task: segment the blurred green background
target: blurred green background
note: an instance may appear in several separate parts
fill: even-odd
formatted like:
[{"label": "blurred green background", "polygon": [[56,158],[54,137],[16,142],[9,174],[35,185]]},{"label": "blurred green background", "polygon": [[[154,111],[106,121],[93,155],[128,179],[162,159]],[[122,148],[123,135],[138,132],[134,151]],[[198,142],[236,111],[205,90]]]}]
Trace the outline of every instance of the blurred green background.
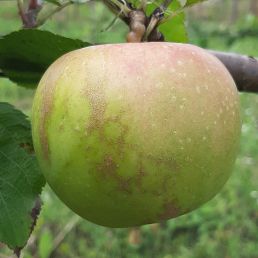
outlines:
[{"label": "blurred green background", "polygon": [[[162,223],[130,229],[111,229],[99,226],[81,219],[60,202],[49,188],[45,187],[42,197],[44,205],[35,230],[21,256],[44,258],[50,257],[75,258],[79,257],[94,258],[220,258],[258,258],[258,94],[240,94],[243,120],[241,146],[238,158],[232,176],[223,189],[215,198],[192,213]],[[187,11],[187,26],[190,42],[206,48],[236,52],[249,55],[258,56],[258,0],[210,0],[206,3],[200,4]],[[112,14],[99,2],[94,1],[86,4],[69,7],[57,14],[46,23],[41,29],[48,30],[66,36],[77,38],[96,43],[117,42],[124,42],[127,29],[119,20],[108,31],[106,30],[113,18]],[[29,114],[34,92],[17,86],[6,79],[0,79],[0,101],[8,101]],[[0,36],[20,28],[21,24],[14,1],[0,1]],[[12,257],[12,252],[0,243],[0,258]]]}]

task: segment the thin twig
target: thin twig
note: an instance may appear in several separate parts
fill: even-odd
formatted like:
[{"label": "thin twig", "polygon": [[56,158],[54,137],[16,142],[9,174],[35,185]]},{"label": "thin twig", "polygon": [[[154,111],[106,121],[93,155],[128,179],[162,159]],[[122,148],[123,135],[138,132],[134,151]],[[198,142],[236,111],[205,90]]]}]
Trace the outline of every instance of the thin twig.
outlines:
[{"label": "thin twig", "polygon": [[[133,9],[131,5],[125,0],[122,2],[119,0],[117,0],[115,1],[120,3],[118,6],[113,0],[102,0],[102,1],[108,8],[111,12],[112,12],[123,21],[128,25],[129,25],[129,14]],[[123,7],[125,6],[127,7],[122,10],[121,8],[121,2]]]},{"label": "thin twig", "polygon": [[161,4],[160,8],[164,13],[166,10],[173,1],[174,0],[163,0],[165,1]]},{"label": "thin twig", "polygon": [[36,27],[36,22],[38,14],[40,11],[42,7],[42,4],[37,0],[30,0],[28,7],[25,11],[24,9],[23,2],[23,0],[17,0],[17,4],[19,12],[22,22],[24,28],[32,28]]},{"label": "thin twig", "polygon": [[147,0],[141,0],[141,2],[139,8],[141,10],[145,12],[146,12],[147,4]]},{"label": "thin twig", "polygon": [[167,17],[165,17],[161,20],[159,21],[159,25],[169,21],[169,20],[173,19],[173,18],[187,9],[193,5],[188,5],[190,6],[187,6],[180,8],[172,13]]},{"label": "thin twig", "polygon": [[42,8],[42,4],[40,0],[30,0],[27,12],[26,11],[27,22],[26,26],[23,27],[30,28],[35,28],[37,25],[37,18],[39,13]]},{"label": "thin twig", "polygon": [[22,0],[17,0],[17,3],[19,14],[21,18],[23,25],[26,25],[27,23],[27,18],[25,12],[24,14],[23,4]]},{"label": "thin twig", "polygon": [[173,0],[164,0],[164,2],[158,7],[154,10],[150,17],[150,20],[146,30],[145,36],[145,40],[147,40],[150,34],[156,29],[160,22],[164,17],[166,11],[170,4],[171,4]]},{"label": "thin twig", "polygon": [[120,13],[114,17],[112,21],[110,23],[105,29],[101,30],[101,32],[104,32],[109,30],[116,22],[119,18],[119,17],[122,13],[120,10]]},{"label": "thin twig", "polygon": [[131,12],[131,8],[129,8],[127,2],[124,0],[110,0],[116,5],[117,5],[125,16],[128,17],[129,13]]},{"label": "thin twig", "polygon": [[29,5],[29,10],[36,9],[37,9],[39,5],[38,0],[30,0]]},{"label": "thin twig", "polygon": [[71,1],[68,1],[57,7],[49,13],[44,17],[38,20],[36,26],[37,27],[41,26],[42,25],[50,18],[55,14],[59,12],[64,9],[64,8],[73,4],[75,3]]},{"label": "thin twig", "polygon": [[51,255],[58,247],[64,239],[71,231],[81,220],[80,216],[74,215],[66,225],[63,229],[63,230],[59,232],[59,233],[56,237],[53,242],[53,248],[50,254],[50,258],[51,256]]}]

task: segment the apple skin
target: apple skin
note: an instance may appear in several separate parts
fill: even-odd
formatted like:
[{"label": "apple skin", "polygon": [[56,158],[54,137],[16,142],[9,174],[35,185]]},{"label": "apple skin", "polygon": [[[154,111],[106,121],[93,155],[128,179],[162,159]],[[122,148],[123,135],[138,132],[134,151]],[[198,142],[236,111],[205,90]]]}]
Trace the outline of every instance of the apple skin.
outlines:
[{"label": "apple skin", "polygon": [[230,176],[238,149],[241,127],[239,97],[234,81],[222,63],[204,50],[193,45],[170,43],[129,43],[94,46],[74,51],[64,55],[52,64],[41,79],[33,102],[32,122],[33,140],[37,158],[48,183],[57,195],[65,204],[82,217],[97,224],[112,227],[129,227],[152,223],[182,215],[199,207],[217,194]]}]

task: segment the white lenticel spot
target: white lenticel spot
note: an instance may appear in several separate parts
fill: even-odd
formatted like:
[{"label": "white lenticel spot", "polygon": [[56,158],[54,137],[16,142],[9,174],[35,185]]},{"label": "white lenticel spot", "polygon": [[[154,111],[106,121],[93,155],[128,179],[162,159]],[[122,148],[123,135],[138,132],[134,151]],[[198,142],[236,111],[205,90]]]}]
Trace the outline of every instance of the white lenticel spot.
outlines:
[{"label": "white lenticel spot", "polygon": [[178,60],[177,63],[179,66],[182,66],[183,64],[184,63],[180,60]]},{"label": "white lenticel spot", "polygon": [[177,98],[174,94],[172,97],[172,101],[174,102],[178,99]]},{"label": "white lenticel spot", "polygon": [[166,45],[163,45],[164,50],[165,49],[168,49],[170,47]]},{"label": "white lenticel spot", "polygon": [[80,127],[78,125],[73,129],[76,131],[80,131]]},{"label": "white lenticel spot", "polygon": [[164,84],[162,82],[158,82],[155,84],[156,88],[162,88]]},{"label": "white lenticel spot", "polygon": [[196,90],[199,95],[200,92],[200,87],[198,86],[196,86]]}]

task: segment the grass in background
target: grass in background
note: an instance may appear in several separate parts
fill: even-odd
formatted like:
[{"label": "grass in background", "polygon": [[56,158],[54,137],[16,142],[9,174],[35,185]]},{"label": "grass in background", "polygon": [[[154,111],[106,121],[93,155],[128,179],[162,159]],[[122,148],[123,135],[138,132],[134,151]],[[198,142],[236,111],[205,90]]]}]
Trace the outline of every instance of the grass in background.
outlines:
[{"label": "grass in background", "polygon": [[23,88],[18,86],[7,79],[1,78],[0,79],[0,102],[8,102],[12,104],[19,109],[23,110],[26,114],[29,114],[30,112],[34,90],[28,89]]}]

